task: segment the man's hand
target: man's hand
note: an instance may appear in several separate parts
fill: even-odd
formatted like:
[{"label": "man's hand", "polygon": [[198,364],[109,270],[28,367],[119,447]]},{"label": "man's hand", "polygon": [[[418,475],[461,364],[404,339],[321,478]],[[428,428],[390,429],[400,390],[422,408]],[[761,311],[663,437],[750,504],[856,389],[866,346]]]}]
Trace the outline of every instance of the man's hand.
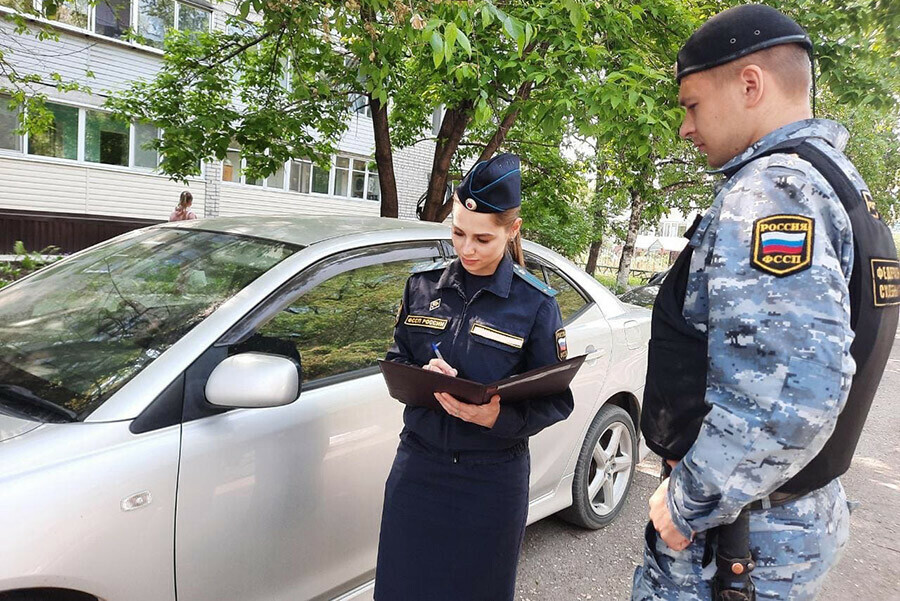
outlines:
[{"label": "man's hand", "polygon": [[690,539],[685,538],[675,526],[672,520],[667,503],[667,494],[669,482],[667,477],[659,486],[649,500],[649,516],[656,530],[668,547],[674,550],[679,551],[683,550],[691,543]]},{"label": "man's hand", "polygon": [[447,393],[434,393],[435,397],[445,410],[449,414],[462,420],[480,425],[492,429],[498,418],[500,410],[500,395],[494,395],[490,402],[482,405],[477,405],[461,402],[451,395]]}]

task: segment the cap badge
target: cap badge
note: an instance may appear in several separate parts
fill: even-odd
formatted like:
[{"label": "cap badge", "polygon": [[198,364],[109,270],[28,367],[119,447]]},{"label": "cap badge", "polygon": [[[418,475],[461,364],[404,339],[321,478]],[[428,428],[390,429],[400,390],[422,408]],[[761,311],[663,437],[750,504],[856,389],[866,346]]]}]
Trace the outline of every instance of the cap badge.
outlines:
[{"label": "cap badge", "polygon": [[477,209],[477,204],[474,199],[470,198],[468,198],[465,202],[465,207],[468,209],[473,211]]}]

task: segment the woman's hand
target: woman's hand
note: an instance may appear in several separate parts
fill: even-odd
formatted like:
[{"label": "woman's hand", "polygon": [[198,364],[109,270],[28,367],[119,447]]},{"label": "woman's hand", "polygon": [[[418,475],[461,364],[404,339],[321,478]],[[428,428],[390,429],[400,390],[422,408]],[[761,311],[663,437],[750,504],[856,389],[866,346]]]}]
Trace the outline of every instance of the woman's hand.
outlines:
[{"label": "woman's hand", "polygon": [[488,404],[477,405],[461,402],[451,395],[447,393],[438,392],[433,395],[442,406],[448,414],[464,421],[477,424],[487,428],[492,428],[496,422],[498,418],[500,410],[500,395],[494,395]]},{"label": "woman's hand", "polygon": [[436,371],[454,377],[457,375],[458,371],[447,363],[447,362],[441,359],[434,358],[430,360],[428,364],[423,366],[423,370]]}]

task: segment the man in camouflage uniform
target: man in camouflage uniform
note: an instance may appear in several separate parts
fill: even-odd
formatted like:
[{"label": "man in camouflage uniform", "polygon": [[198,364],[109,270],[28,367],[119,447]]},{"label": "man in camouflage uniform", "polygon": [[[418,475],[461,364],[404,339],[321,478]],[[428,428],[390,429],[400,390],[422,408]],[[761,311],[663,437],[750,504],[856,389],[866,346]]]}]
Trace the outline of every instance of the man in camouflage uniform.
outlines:
[{"label": "man in camouflage uniform", "polygon": [[868,193],[860,175],[842,153],[849,133],[836,122],[812,119],[809,102],[811,44],[800,27],[773,9],[748,5],[718,14],[692,36],[679,56],[680,101],[687,111],[680,133],[705,153],[711,166],[729,176],[718,188],[714,201],[690,237],[682,313],[685,323],[706,339],[708,361],[696,368],[706,370],[705,403],[709,407],[695,440],[680,460],[670,459],[671,473],[652,496],[643,565],[635,570],[632,600],[709,601],[716,567],[706,543],[708,531],[733,522],[746,506],[750,506],[749,543],[756,566],[752,573],[758,600],[806,600],[815,598],[829,569],[837,562],[849,536],[849,510],[839,479],[773,507],[774,493],[817,456],[829,438],[847,399],[856,365],[850,353],[852,338],[849,291],[854,248],[850,219],[833,187],[810,163],[791,154],[765,154],[776,145],[801,136],[835,161],[865,198]]}]

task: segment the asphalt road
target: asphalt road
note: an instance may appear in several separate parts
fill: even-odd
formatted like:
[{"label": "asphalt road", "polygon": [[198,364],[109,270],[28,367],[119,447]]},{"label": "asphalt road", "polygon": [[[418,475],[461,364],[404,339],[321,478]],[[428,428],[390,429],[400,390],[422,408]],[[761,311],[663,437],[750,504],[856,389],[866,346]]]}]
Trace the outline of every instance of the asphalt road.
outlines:
[{"label": "asphalt road", "polygon": [[[829,576],[819,601],[900,601],[900,577],[895,570],[900,560],[900,405],[894,400],[900,398],[900,337],[898,337],[851,467],[842,479],[850,499],[860,503],[852,515],[850,544],[841,562]],[[542,520],[527,529],[518,575],[517,600],[524,601],[628,600],[630,595],[632,573],[641,559],[642,535],[647,513],[647,500],[656,487],[657,479],[651,475],[638,471],[624,510],[613,524],[600,531],[581,530],[555,517]],[[648,472],[653,471],[654,462],[648,459],[641,468]]]}]

